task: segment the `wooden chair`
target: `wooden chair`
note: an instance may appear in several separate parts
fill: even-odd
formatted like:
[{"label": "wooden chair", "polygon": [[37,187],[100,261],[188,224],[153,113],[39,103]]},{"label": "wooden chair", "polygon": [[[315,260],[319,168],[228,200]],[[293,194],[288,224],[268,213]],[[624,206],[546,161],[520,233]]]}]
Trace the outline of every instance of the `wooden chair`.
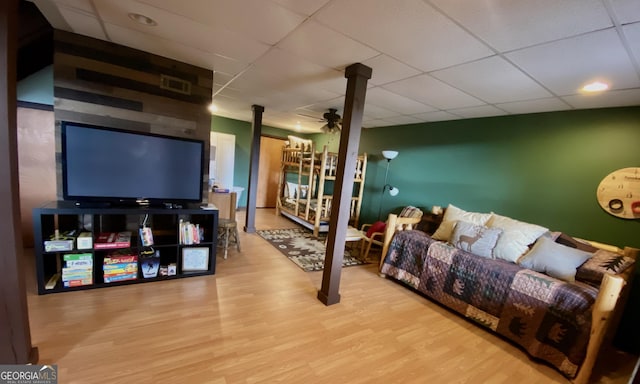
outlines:
[{"label": "wooden chair", "polygon": [[238,228],[236,217],[236,204],[237,194],[236,192],[224,193],[219,193],[211,192],[209,195],[209,202],[217,206],[219,211],[218,224],[218,247],[224,247],[224,253],[223,258],[227,259],[229,244],[236,245],[237,251],[241,252]]},{"label": "wooden chair", "polygon": [[[366,233],[373,224],[363,224],[361,228],[362,238],[360,247],[361,251],[360,258],[365,261],[368,257],[372,244],[382,247],[385,241],[386,228],[389,224],[389,220],[386,221],[385,227],[379,231],[374,232],[367,236]],[[421,222],[423,212],[419,209],[412,206],[406,206],[397,217],[402,219],[401,221],[403,225],[414,226]],[[380,256],[382,260],[385,256],[384,254]]]}]

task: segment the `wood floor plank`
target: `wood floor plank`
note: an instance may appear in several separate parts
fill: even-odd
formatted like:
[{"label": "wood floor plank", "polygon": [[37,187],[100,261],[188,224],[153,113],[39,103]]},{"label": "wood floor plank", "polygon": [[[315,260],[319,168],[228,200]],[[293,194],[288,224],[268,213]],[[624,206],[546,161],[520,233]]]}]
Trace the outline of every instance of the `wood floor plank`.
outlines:
[{"label": "wood floor plank", "polygon": [[[379,278],[375,264],[345,268],[342,273],[341,302],[328,308],[315,298],[321,282],[321,272],[304,272],[258,235],[241,233],[242,253],[230,248],[228,259],[218,258],[216,275],[40,296],[36,294],[33,270],[29,271],[30,293],[28,298],[33,344],[39,347],[42,364],[58,364],[60,383],[216,383],[444,383],[568,383],[555,369],[531,360],[521,349],[391,280]],[[597,366],[596,383],[619,384],[627,382],[635,361],[634,357],[612,350],[610,355]],[[256,220],[257,229],[296,227],[294,223],[275,215],[273,209],[258,209]],[[241,211],[237,220],[244,222]]]}]

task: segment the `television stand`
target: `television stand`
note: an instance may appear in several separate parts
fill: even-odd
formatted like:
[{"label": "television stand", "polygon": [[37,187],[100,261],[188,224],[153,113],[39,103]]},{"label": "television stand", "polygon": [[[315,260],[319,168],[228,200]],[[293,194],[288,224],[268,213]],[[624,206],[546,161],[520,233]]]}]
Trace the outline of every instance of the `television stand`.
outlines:
[{"label": "television stand", "polygon": [[[170,210],[164,207],[103,205],[99,202],[84,202],[80,204],[70,201],[53,201],[33,210],[34,246],[38,293],[45,294],[106,287],[215,274],[218,219],[219,210],[205,210],[198,207],[178,208],[174,205]],[[144,246],[138,230],[144,225],[151,229],[153,243],[152,247]],[[99,235],[103,234],[102,238],[108,238],[111,233],[130,232],[130,239],[113,236],[114,240],[98,242]],[[158,273],[152,277],[147,274],[151,257],[158,265]],[[57,232],[60,236],[52,241]],[[89,233],[78,237],[83,232]]]}]

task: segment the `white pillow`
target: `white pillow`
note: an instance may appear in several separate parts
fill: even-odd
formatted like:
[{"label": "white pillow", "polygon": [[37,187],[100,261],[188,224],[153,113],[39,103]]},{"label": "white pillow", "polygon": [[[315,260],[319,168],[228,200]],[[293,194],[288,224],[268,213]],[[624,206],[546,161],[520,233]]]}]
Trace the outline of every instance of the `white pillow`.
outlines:
[{"label": "white pillow", "polygon": [[301,194],[301,199],[306,199],[307,197],[308,187],[309,189],[308,185],[301,185],[300,187],[301,191],[300,196]]},{"label": "white pillow", "polygon": [[523,254],[529,250],[528,246],[533,243],[549,229],[538,225],[523,222],[493,213],[486,225],[492,228],[501,228],[503,232],[499,239],[493,251],[494,258],[513,262],[515,263]]},{"label": "white pillow", "polygon": [[592,253],[561,245],[546,237],[540,237],[530,251],[523,256],[518,260],[518,264],[525,268],[531,269],[568,282],[574,282],[577,268],[594,255]]},{"label": "white pillow", "polygon": [[453,205],[449,204],[445,212],[442,222],[436,231],[431,237],[436,240],[446,241],[450,240],[456,221],[463,221],[478,225],[485,225],[491,216],[491,213],[482,213],[468,212]]},{"label": "white pillow", "polygon": [[458,221],[455,226],[451,238],[450,243],[455,247],[466,251],[478,256],[488,258],[492,258],[492,252],[502,231],[500,228],[491,228],[462,221]]},{"label": "white pillow", "polygon": [[288,196],[290,198],[294,198],[296,197],[297,189],[297,183],[289,182],[287,182],[287,186]]}]

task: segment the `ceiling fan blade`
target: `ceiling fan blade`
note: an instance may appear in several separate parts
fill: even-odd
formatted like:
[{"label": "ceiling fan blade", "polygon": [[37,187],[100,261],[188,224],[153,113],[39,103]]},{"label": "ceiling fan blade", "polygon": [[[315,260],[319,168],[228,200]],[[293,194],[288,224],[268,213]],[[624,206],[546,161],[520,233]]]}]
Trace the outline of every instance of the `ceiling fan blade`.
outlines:
[{"label": "ceiling fan blade", "polygon": [[320,122],[324,121],[325,120],[317,116],[307,115],[308,114],[297,113],[296,115],[304,117],[311,119],[316,120]]}]

